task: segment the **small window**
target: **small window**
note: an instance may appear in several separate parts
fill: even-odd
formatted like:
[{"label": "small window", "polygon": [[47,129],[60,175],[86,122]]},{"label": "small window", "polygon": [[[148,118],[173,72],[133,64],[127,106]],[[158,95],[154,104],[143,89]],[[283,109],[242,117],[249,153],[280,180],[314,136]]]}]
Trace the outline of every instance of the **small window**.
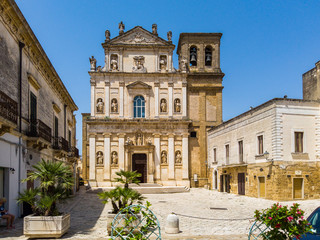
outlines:
[{"label": "small window", "polygon": [[217,160],[217,154],[216,156],[217,152],[217,150],[215,147],[213,150],[213,162],[215,162],[216,164]]},{"label": "small window", "polygon": [[196,131],[194,131],[190,133],[190,137],[195,138],[197,137],[197,135]]},{"label": "small window", "polygon": [[298,153],[303,153],[303,132],[296,132],[294,133],[295,137],[295,152]]},{"label": "small window", "polygon": [[243,161],[243,141],[241,140],[242,141],[238,141],[239,153],[239,162],[242,163]]},{"label": "small window", "polygon": [[193,45],[190,49],[190,66],[197,66],[197,48],[194,46]]},{"label": "small window", "polygon": [[205,66],[212,66],[212,48],[209,46],[208,45],[205,49]]},{"label": "small window", "polygon": [[145,101],[143,97],[141,96],[136,96],[134,99],[134,118],[145,118]]},{"label": "small window", "polygon": [[226,164],[229,164],[229,153],[230,155],[229,148],[230,148],[228,143],[226,146],[225,144],[226,158]]},{"label": "small window", "polygon": [[264,154],[263,143],[263,135],[260,135],[256,138],[258,138],[258,153],[259,155],[263,155]]}]

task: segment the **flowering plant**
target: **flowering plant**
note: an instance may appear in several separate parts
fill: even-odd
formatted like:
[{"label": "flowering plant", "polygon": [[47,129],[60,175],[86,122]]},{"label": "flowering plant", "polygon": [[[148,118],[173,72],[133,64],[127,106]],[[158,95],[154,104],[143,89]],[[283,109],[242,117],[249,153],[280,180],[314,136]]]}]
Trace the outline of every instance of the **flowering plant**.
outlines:
[{"label": "flowering plant", "polygon": [[262,222],[270,229],[263,234],[264,239],[291,240],[295,239],[300,239],[302,235],[307,234],[305,233],[311,232],[311,226],[309,222],[304,218],[304,212],[299,208],[299,204],[295,203],[289,208],[286,206],[282,206],[278,203],[273,205],[269,208],[261,211],[255,210],[255,220]]}]

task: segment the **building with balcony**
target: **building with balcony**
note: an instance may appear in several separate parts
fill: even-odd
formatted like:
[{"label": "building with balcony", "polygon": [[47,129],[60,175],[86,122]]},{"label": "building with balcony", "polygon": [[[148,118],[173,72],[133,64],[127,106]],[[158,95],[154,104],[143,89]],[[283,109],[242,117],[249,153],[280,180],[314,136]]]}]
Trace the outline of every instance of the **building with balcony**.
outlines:
[{"label": "building with balcony", "polygon": [[115,173],[121,169],[138,171],[142,174],[141,183],[156,183],[165,186],[203,186],[208,184],[206,157],[207,153],[206,131],[211,126],[219,125],[222,121],[222,80],[224,75],[220,68],[220,43],[221,33],[181,33],[177,49],[179,60],[179,69],[174,69],[173,64],[173,52],[176,46],[172,44],[172,32],[168,31],[166,40],[160,37],[157,32],[157,25],[153,23],[151,32],[138,25],[125,33],[122,21],[119,25],[119,35],[110,39],[110,30],[105,31],[105,40],[102,44],[105,53],[104,66],[100,67],[94,57],[90,57],[91,113],[83,113],[83,178],[89,181],[91,187],[103,187],[112,186]]},{"label": "building with balcony", "polygon": [[75,128],[76,124],[74,112],[78,109],[26,20],[20,11],[14,0],[2,0],[0,4],[0,117],[0,197],[6,197],[9,211],[15,214],[22,213],[16,203],[17,194],[27,188],[32,188],[34,183],[30,182],[20,184],[20,180],[26,177],[28,172],[33,170],[32,166],[42,159],[48,160],[53,159],[66,162],[74,167],[79,158],[79,153],[76,147],[76,135]]}]

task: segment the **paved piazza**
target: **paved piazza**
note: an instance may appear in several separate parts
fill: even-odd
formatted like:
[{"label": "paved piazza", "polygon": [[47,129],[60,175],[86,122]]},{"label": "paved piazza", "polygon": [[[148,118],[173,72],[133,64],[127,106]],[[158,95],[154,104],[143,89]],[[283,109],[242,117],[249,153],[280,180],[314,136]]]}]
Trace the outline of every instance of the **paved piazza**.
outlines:
[{"label": "paved piazza", "polygon": [[[144,194],[152,204],[151,208],[159,219],[162,231],[162,239],[181,239],[185,240],[198,239],[214,239],[219,240],[240,239],[246,239],[255,209],[261,209],[266,208],[272,205],[273,201],[211,191],[203,189],[191,189],[188,193],[165,194]],[[88,193],[82,188],[80,192],[73,198],[64,203],[62,207],[63,211],[71,212],[71,227],[67,234],[63,236],[63,239],[107,239],[106,226],[106,220],[107,210],[111,208],[111,204],[103,205],[96,194]],[[172,212],[179,214],[181,233],[172,235],[165,234],[164,230],[166,216]],[[22,234],[22,220],[18,219],[16,223],[16,229],[11,231],[5,229],[4,221],[1,221],[0,232],[0,238],[7,239],[26,239]],[[305,201],[295,201],[301,204],[301,208],[306,211],[307,216],[320,204],[320,200],[307,200]],[[282,203],[290,206],[294,201]]]}]

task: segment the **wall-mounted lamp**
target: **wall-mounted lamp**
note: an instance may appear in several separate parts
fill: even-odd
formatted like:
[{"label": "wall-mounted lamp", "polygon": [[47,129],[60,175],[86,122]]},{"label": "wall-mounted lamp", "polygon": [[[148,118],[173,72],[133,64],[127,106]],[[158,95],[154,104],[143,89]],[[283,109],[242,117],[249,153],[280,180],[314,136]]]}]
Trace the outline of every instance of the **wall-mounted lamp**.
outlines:
[{"label": "wall-mounted lamp", "polygon": [[254,179],[256,179],[256,176],[254,174]]},{"label": "wall-mounted lamp", "polygon": [[15,169],[14,168],[9,168],[9,170],[10,170],[13,175],[15,171]]},{"label": "wall-mounted lamp", "polygon": [[263,168],[260,168],[260,172],[264,171],[263,170]]},{"label": "wall-mounted lamp", "polygon": [[269,159],[269,155],[270,155],[268,151],[265,151],[263,155],[265,156],[266,160],[271,162],[272,163],[273,163],[273,159],[271,159],[273,158]]},{"label": "wall-mounted lamp", "polygon": [[267,175],[267,178],[270,178],[270,175]]},{"label": "wall-mounted lamp", "polygon": [[308,178],[310,176],[308,175],[304,175]]},{"label": "wall-mounted lamp", "polygon": [[288,178],[291,178],[291,175],[287,175]]}]

